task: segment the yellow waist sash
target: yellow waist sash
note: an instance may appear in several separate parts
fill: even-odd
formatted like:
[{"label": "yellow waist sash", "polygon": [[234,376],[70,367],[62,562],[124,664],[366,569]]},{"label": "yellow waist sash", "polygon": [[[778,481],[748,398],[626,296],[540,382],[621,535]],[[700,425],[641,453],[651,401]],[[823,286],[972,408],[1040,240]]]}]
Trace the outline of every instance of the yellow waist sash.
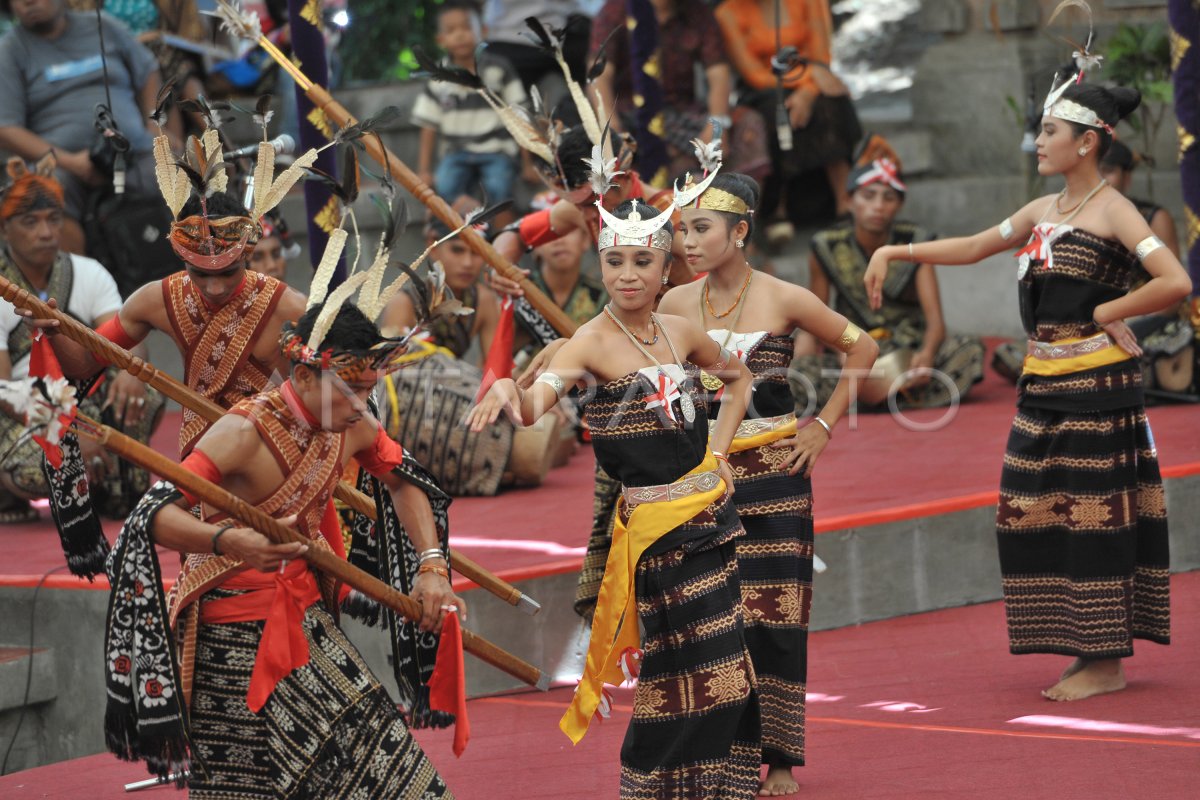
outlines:
[{"label": "yellow waist sash", "polygon": [[[637,648],[640,642],[634,581],[637,564],[643,553],[662,536],[690,520],[722,496],[727,488],[722,480],[714,489],[668,501],[640,503],[631,511],[627,524],[622,522],[621,508],[617,511],[610,549],[592,623],[592,629],[583,675],[570,704],[559,723],[561,729],[576,744],[583,738],[599,704],[604,683],[618,685],[625,679],[618,662],[620,654],[628,647]],[[687,475],[718,469],[716,459],[710,451],[701,463]]]},{"label": "yellow waist sash", "polygon": [[1030,354],[1024,359],[1023,373],[1041,376],[1059,376],[1094,369],[1133,358],[1102,333],[1094,336],[1070,338],[1048,343],[1030,342]]},{"label": "yellow waist sash", "polygon": [[797,420],[793,412],[778,417],[755,419],[747,419],[742,421],[729,448],[730,454],[753,449],[793,436],[797,430]]}]

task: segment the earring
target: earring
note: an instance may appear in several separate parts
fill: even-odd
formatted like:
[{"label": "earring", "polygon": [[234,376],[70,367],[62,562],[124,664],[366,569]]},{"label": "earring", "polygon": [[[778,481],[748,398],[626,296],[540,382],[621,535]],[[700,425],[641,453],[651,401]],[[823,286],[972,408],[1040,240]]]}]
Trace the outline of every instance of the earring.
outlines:
[{"label": "earring", "polygon": [[1086,147],[1081,147],[1078,151],[1079,156],[1083,157],[1087,155],[1088,151]]},{"label": "earring", "polygon": [[738,248],[743,248],[744,246],[744,240],[737,240],[734,245]]},{"label": "earring", "polygon": [[664,286],[668,284],[669,277],[668,275],[664,275],[661,282]]}]

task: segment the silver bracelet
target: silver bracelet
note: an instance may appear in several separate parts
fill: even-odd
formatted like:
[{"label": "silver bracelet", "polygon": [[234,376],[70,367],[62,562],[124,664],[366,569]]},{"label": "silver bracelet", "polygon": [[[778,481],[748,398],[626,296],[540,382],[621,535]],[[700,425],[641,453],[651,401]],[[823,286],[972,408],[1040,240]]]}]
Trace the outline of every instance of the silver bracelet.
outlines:
[{"label": "silver bracelet", "polygon": [[420,552],[417,563],[422,564],[429,560],[436,558],[445,560],[445,556],[440,548],[431,548]]},{"label": "silver bracelet", "polygon": [[828,437],[831,441],[832,437],[832,431],[831,426],[818,415],[813,418],[815,422],[816,422],[822,426],[827,434]]},{"label": "silver bracelet", "polygon": [[916,261],[913,249],[913,242],[910,241],[908,244],[908,253],[910,261]]}]

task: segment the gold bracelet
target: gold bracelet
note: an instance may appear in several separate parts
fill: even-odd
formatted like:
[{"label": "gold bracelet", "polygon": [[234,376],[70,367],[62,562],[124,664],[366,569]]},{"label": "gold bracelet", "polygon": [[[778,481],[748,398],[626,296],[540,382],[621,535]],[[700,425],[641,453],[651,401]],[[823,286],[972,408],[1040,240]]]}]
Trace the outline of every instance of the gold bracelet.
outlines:
[{"label": "gold bracelet", "polygon": [[837,341],[836,345],[838,349],[847,353],[858,340],[863,331],[853,323],[849,322]]}]

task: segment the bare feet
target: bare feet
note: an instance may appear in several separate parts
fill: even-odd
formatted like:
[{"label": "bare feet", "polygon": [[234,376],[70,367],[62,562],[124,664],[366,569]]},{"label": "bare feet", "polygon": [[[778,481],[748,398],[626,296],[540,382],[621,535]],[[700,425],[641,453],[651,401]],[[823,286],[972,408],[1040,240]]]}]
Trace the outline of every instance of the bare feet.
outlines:
[{"label": "bare feet", "polygon": [[1045,698],[1057,701],[1069,701],[1082,699],[1095,695],[1122,690],[1126,685],[1121,659],[1085,660],[1078,670],[1052,687],[1042,692]]},{"label": "bare feet", "polygon": [[1079,671],[1087,663],[1081,658],[1076,658],[1062,673],[1060,676],[1060,682],[1065,680]]},{"label": "bare feet", "polygon": [[782,766],[770,766],[758,793],[759,796],[781,796],[799,793],[799,785],[793,777],[790,767]]}]

